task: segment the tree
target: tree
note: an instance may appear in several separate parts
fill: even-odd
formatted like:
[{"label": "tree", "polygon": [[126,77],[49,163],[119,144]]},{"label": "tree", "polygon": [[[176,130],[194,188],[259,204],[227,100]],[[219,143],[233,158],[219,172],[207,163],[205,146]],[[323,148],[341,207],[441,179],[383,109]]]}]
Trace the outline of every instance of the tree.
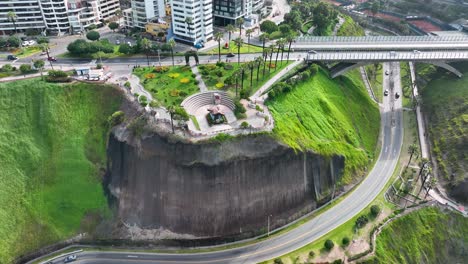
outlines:
[{"label": "tree", "polygon": [[217,32],[214,34],[214,38],[218,43],[218,61],[221,61],[221,41],[223,37],[223,33],[221,32]]},{"label": "tree", "polygon": [[331,21],[331,12],[329,6],[323,2],[320,2],[316,7],[313,12],[313,23],[316,27],[317,32],[321,35],[323,34],[330,23]]},{"label": "tree", "polygon": [[255,61],[251,61],[247,63],[248,69],[249,67],[250,75],[250,89],[252,89],[253,83],[253,70],[255,66]]},{"label": "tree", "polygon": [[229,47],[229,51],[231,51],[231,37],[232,33],[234,33],[236,29],[232,24],[228,24],[226,27],[226,29],[228,33],[228,37],[229,43],[228,41],[229,45],[228,43]]},{"label": "tree", "polygon": [[115,34],[115,30],[118,29],[119,25],[117,22],[112,22],[108,24],[109,29],[111,29]]},{"label": "tree", "polygon": [[11,11],[10,10],[7,14],[8,21],[12,22],[14,27],[15,35],[17,32],[17,25],[16,27],[17,16],[15,12]]},{"label": "tree", "polygon": [[283,35],[284,36],[288,35],[291,31],[291,27],[287,24],[282,24],[284,25],[280,25],[279,28],[279,29]]},{"label": "tree", "polygon": [[99,40],[100,36],[99,32],[95,31],[90,31],[86,34],[86,38],[91,41],[94,41]]},{"label": "tree", "polygon": [[332,240],[328,239],[327,239],[324,244],[324,248],[328,251],[330,251],[334,246],[334,244]]},{"label": "tree", "polygon": [[266,43],[269,39],[269,34],[267,33],[263,33],[259,38],[261,42],[262,40],[262,50],[264,58],[267,59],[267,55],[265,51],[265,45]]},{"label": "tree", "polygon": [[356,228],[359,228],[357,229],[364,227],[369,221],[368,217],[366,216],[368,215],[362,215],[360,216],[356,219],[355,224]]},{"label": "tree", "polygon": [[260,29],[262,32],[266,32],[270,34],[278,30],[278,26],[272,21],[268,20],[264,20],[260,25]]},{"label": "tree", "polygon": [[1,69],[2,72],[9,72],[13,70],[13,68],[11,64],[6,64],[2,66]]},{"label": "tree", "polygon": [[167,110],[170,115],[171,121],[172,133],[175,133],[173,120],[181,120],[186,121],[189,119],[189,115],[188,114],[185,110],[184,108],[177,106],[171,105],[167,107]]},{"label": "tree", "polygon": [[49,39],[46,37],[38,37],[37,39],[37,43],[40,44],[45,44],[49,43]]},{"label": "tree", "polygon": [[86,29],[90,31],[95,29],[98,27],[94,24],[90,24]]},{"label": "tree", "polygon": [[410,157],[408,163],[406,167],[408,168],[408,167],[411,162],[413,155],[418,153],[418,146],[414,143],[412,143],[408,148],[408,154],[410,154]]},{"label": "tree", "polygon": [[172,60],[172,64],[173,68],[175,66],[174,59],[174,49],[176,45],[176,43],[174,39],[172,38],[171,38],[168,43],[170,47],[171,54]]},{"label": "tree", "polygon": [[[186,25],[187,23],[187,28],[189,31],[190,38],[192,38],[191,35],[191,26],[193,23],[193,18],[191,17],[186,17],[185,20]],[[194,42],[195,40],[197,38],[194,38]]]},{"label": "tree", "polygon": [[250,48],[250,39],[254,31],[251,29],[247,29],[246,31],[246,35],[248,39],[248,52]]},{"label": "tree", "polygon": [[289,56],[291,51],[291,47],[292,43],[295,39],[293,34],[291,33],[287,35],[285,39],[289,44],[288,45],[287,57],[287,61],[289,61]]},{"label": "tree", "polygon": [[126,43],[121,43],[123,44],[120,44],[119,48],[119,52],[125,54],[131,54],[132,52],[132,47]]},{"label": "tree", "polygon": [[242,28],[245,21],[244,18],[241,17],[237,19],[236,22],[236,23],[239,28],[239,33],[240,31],[239,37],[243,36],[242,35]]},{"label": "tree", "polygon": [[[299,11],[295,10],[292,11],[284,15],[284,22],[291,26],[291,30],[292,29],[295,31],[300,31],[302,26],[302,21],[301,14]],[[307,18],[310,19],[310,15],[307,15]]]},{"label": "tree", "polygon": [[260,67],[264,61],[263,57],[256,57],[255,60],[255,62],[257,66],[256,80],[258,84],[259,77]]},{"label": "tree", "polygon": [[381,210],[379,206],[377,205],[372,205],[370,209],[370,212],[371,216],[375,218],[376,217],[380,214]]},{"label": "tree", "polygon": [[20,47],[21,43],[21,39],[16,36],[10,36],[7,41],[7,45],[11,47]]},{"label": "tree", "polygon": [[240,50],[243,45],[243,42],[241,38],[239,37],[235,39],[234,42],[238,50],[238,64],[240,64]]},{"label": "tree", "polygon": [[[270,56],[268,67],[269,65],[269,74],[271,70],[272,56],[273,58],[274,49],[274,45],[272,44],[267,50],[267,57],[269,54],[269,58]],[[265,73],[265,69],[266,63],[264,65],[263,72],[263,76],[261,77],[264,77]]]},{"label": "tree", "polygon": [[380,2],[377,0],[373,0],[375,1],[372,1],[370,8],[371,12],[373,14],[374,18],[378,12],[380,8]]},{"label": "tree", "polygon": [[348,246],[350,242],[350,239],[347,237],[343,237],[342,241],[342,245],[344,246]]},{"label": "tree", "polygon": [[19,67],[21,73],[26,74],[31,72],[32,70],[32,69],[30,64],[24,64],[20,65],[20,69]]},{"label": "tree", "polygon": [[428,194],[432,188],[433,189],[437,184],[437,179],[434,177],[432,177],[430,182],[429,183],[427,187],[426,193],[424,199],[426,199],[428,195]]},{"label": "tree", "polygon": [[42,60],[35,60],[33,64],[35,68],[40,70],[41,75],[41,79],[43,79],[43,69],[45,65],[45,62]]},{"label": "tree", "polygon": [[282,39],[280,39],[276,41],[277,51],[277,52],[275,60],[275,72],[278,67],[277,68],[277,63],[279,55],[279,53],[282,48],[284,44],[284,40]]},{"label": "tree", "polygon": [[147,60],[147,64],[149,67],[149,54],[151,50],[152,45],[150,41],[146,38],[143,38],[140,43],[142,51],[146,54]]}]

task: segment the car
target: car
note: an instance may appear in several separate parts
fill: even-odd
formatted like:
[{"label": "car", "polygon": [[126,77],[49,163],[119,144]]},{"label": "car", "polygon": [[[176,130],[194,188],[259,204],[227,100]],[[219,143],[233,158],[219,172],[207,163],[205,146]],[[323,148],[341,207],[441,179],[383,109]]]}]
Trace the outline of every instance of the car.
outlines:
[{"label": "car", "polygon": [[384,92],[384,96],[388,96],[389,92],[387,88]]},{"label": "car", "polygon": [[419,54],[422,53],[418,50],[413,50],[413,53],[415,54]]},{"label": "car", "polygon": [[23,47],[29,46],[29,44],[30,46],[29,41],[23,41],[22,44]]},{"label": "car", "polygon": [[50,61],[55,62],[58,60],[54,57],[47,57],[49,58],[46,60]]},{"label": "car", "polygon": [[385,75],[389,75],[389,71],[387,69],[385,72]]},{"label": "car", "polygon": [[37,42],[33,40],[31,40],[27,42],[30,44],[28,45],[32,46],[37,44]]},{"label": "car", "polygon": [[75,255],[71,255],[67,256],[64,260],[64,263],[67,263],[75,261],[77,258],[77,256]]},{"label": "car", "polygon": [[397,99],[401,96],[400,95],[397,91],[395,94],[395,99]]},{"label": "car", "polygon": [[228,57],[234,57],[236,56],[232,53],[228,53],[227,56]]},{"label": "car", "polygon": [[19,58],[13,55],[8,55],[7,58],[9,60],[16,60]]}]

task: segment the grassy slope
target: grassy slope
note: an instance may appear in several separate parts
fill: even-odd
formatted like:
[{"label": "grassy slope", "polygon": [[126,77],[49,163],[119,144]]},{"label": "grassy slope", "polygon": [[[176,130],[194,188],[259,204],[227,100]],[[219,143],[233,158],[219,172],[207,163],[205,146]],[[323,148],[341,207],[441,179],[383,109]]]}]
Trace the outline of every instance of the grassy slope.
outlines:
[{"label": "grassy slope", "polygon": [[356,24],[352,18],[348,16],[344,16],[345,21],[340,28],[339,28],[337,32],[337,36],[364,36],[365,34],[363,29],[357,24]]},{"label": "grassy slope", "polygon": [[108,212],[105,198],[100,181],[99,169],[105,166],[106,119],[119,105],[118,95],[112,87],[83,84],[62,86],[44,83],[36,79],[31,80],[0,84],[0,161],[2,168],[0,172],[0,238],[0,263],[10,263],[14,257],[60,239],[70,237],[82,227],[82,219],[88,213],[94,212],[94,217],[105,216]]},{"label": "grassy slope", "polygon": [[[423,109],[427,114],[429,121],[430,133],[433,146],[433,152],[438,162],[438,174],[452,185],[457,185],[468,179],[468,75],[468,63],[462,67],[464,74],[462,78],[458,78],[441,70],[440,70],[432,76],[433,81],[429,82],[422,92],[423,102]],[[458,198],[464,197],[465,201],[468,199],[466,193]]]},{"label": "grassy slope", "polygon": [[401,218],[396,220],[383,229],[376,242],[376,258],[375,262],[382,263],[463,263],[463,258],[462,253],[466,254],[468,242],[468,220],[456,213],[444,213],[435,208],[429,207],[409,214]]},{"label": "grassy slope", "polygon": [[377,107],[370,99],[363,85],[358,72],[354,71],[341,78],[331,79],[325,71],[321,70],[308,81],[297,85],[290,93],[281,95],[273,101],[268,103],[275,120],[275,127],[274,132],[279,139],[294,148],[299,150],[310,149],[323,155],[330,156],[336,154],[342,155],[346,157],[345,173],[343,179],[344,183],[349,183],[352,179],[351,175],[355,172],[361,171],[373,157],[379,130],[379,112]]}]

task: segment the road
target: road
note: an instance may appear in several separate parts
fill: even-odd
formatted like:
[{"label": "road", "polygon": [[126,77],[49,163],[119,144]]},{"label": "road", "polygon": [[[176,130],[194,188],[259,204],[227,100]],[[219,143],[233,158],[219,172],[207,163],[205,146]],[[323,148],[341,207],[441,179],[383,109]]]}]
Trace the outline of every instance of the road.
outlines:
[{"label": "road", "polygon": [[[393,174],[400,154],[403,136],[401,99],[395,100],[393,95],[396,91],[401,94],[401,86],[399,76],[391,75],[384,78],[384,87],[392,91],[389,96],[384,98],[381,108],[381,117],[382,145],[381,152],[374,167],[358,187],[338,204],[299,227],[265,241],[243,247],[206,253],[186,254],[170,254],[123,252],[99,252],[87,251],[78,254],[78,263],[94,264],[121,263],[215,263],[256,263],[277,257],[307,245],[341,225],[360,212],[377,197]],[[55,263],[61,263],[64,258],[58,258]],[[392,82],[393,89],[389,88]],[[394,82],[389,80],[395,78]]]}]

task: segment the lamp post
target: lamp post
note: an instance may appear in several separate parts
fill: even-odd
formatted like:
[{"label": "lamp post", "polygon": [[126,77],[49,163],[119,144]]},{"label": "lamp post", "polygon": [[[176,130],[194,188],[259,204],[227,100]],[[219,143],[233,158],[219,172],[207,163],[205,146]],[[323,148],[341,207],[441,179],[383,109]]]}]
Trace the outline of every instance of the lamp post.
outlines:
[{"label": "lamp post", "polygon": [[270,214],[267,219],[268,219],[267,222],[268,222],[267,225],[267,235],[269,238],[270,232],[270,217],[272,217],[272,215]]},{"label": "lamp post", "polygon": [[157,49],[158,56],[159,66],[161,66],[161,62],[160,53],[160,49]]}]

